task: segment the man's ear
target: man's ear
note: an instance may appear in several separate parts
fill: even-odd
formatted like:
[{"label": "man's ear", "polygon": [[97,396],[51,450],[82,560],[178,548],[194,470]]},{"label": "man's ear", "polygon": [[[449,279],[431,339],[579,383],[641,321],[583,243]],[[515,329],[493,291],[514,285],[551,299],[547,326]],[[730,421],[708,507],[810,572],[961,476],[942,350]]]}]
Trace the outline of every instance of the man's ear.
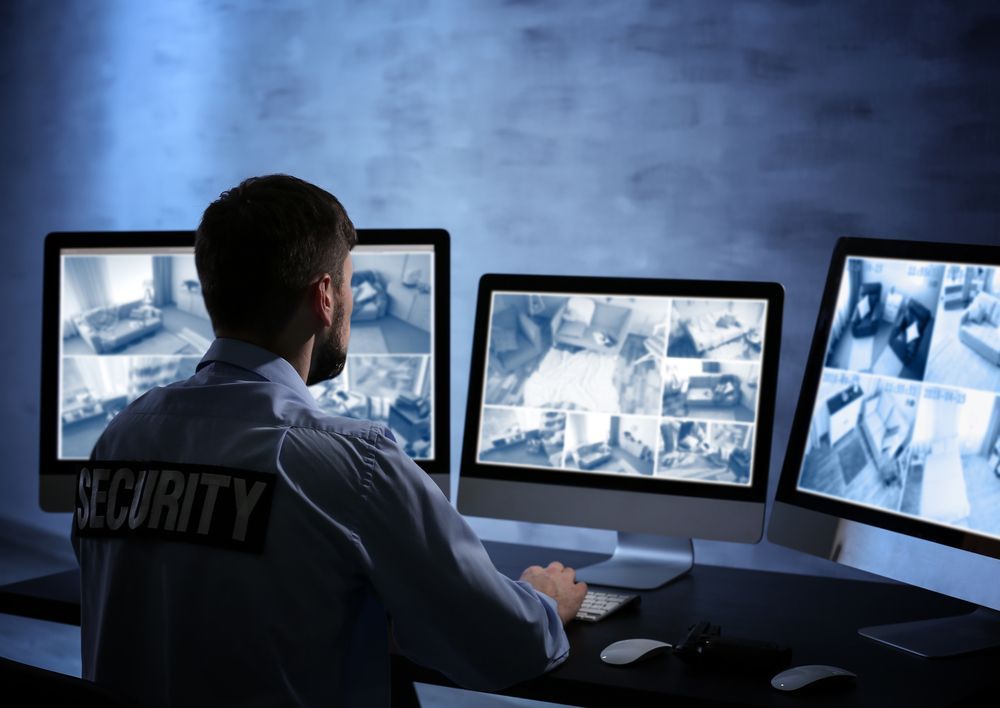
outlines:
[{"label": "man's ear", "polygon": [[327,327],[332,326],[333,320],[333,301],[334,295],[331,276],[328,274],[323,274],[320,279],[313,284],[310,289],[310,297],[315,315],[320,319],[322,326]]}]

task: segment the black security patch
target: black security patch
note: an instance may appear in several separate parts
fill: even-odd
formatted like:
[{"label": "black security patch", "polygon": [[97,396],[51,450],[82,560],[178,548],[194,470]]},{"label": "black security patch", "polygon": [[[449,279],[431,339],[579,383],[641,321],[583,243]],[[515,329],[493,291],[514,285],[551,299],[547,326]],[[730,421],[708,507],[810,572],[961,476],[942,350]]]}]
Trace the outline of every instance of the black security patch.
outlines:
[{"label": "black security patch", "polygon": [[84,537],[141,538],[202,544],[255,553],[263,551],[276,479],[273,474],[214,466],[160,462],[110,461],[89,461],[78,471],[75,517],[77,534]]}]

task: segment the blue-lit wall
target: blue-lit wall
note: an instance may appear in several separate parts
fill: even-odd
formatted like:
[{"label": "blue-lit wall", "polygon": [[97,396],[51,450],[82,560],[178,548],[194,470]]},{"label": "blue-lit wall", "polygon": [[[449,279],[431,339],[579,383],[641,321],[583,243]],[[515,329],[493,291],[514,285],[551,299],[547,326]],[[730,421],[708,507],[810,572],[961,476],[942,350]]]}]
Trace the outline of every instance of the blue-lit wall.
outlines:
[{"label": "blue-lit wall", "polygon": [[[993,3],[914,1],[574,2],[400,0],[396,2],[7,2],[0,5],[0,162],[3,166],[0,230],[0,367],[8,378],[0,409],[4,449],[0,516],[65,533],[69,517],[43,515],[37,505],[37,452],[42,238],[52,230],[192,228],[209,200],[247,175],[283,171],[317,182],[340,196],[358,226],[441,226],[453,237],[453,460],[458,461],[476,283],[484,271],[778,280],[788,290],[772,473],[780,464],[829,255],[838,235],[853,234],[986,243],[1000,241],[1000,73],[1000,12]],[[766,545],[700,544],[701,560],[821,571],[827,566]],[[550,528],[481,523],[484,534],[604,547],[609,534],[562,534]]]}]

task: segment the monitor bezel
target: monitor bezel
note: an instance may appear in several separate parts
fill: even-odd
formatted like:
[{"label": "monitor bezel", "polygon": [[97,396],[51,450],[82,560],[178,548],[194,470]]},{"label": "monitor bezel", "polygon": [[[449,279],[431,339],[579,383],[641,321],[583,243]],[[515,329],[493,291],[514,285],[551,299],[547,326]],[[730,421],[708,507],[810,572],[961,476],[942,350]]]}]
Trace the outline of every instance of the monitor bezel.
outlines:
[{"label": "monitor bezel", "polygon": [[827,276],[824,290],[777,487],[775,501],[838,518],[993,557],[1000,558],[1000,541],[979,533],[970,532],[799,490],[797,484],[805,452],[816,399],[826,356],[826,351],[841,281],[847,258],[876,258],[996,267],[1000,267],[1000,248],[990,246],[850,237],[842,237],[837,241]]},{"label": "monitor bezel", "polygon": [[[478,294],[461,462],[460,480],[481,479],[550,487],[566,487],[764,503],[766,497],[782,327],[783,291],[781,284],[764,282],[648,279],[580,276],[485,274],[480,279]],[[518,292],[548,294],[573,293],[618,296],[643,296],[690,299],[705,298],[762,300],[767,302],[757,418],[756,444],[750,486],[619,475],[601,475],[582,472],[479,463],[476,458],[482,412],[490,309],[493,292]]]},{"label": "monitor bezel", "polygon": [[[72,510],[72,489],[64,493],[61,483],[54,480],[76,478],[80,461],[58,459],[58,378],[45,373],[59,370],[60,297],[61,281],[60,255],[64,249],[137,248],[194,248],[195,231],[171,230],[167,231],[135,231],[51,232],[44,240],[43,273],[39,453],[39,502],[42,510],[59,512]],[[434,425],[434,458],[415,461],[447,495],[450,481],[450,236],[445,229],[424,229],[358,228],[358,246],[401,246],[430,245],[434,252]],[[50,483],[58,485],[58,491],[48,488]]]}]

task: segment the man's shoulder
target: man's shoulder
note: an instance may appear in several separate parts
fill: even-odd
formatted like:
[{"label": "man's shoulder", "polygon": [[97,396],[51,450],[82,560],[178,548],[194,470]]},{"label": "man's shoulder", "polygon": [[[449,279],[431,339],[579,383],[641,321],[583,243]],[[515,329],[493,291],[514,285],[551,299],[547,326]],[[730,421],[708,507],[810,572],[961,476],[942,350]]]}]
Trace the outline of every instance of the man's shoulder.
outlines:
[{"label": "man's shoulder", "polygon": [[289,435],[299,435],[319,442],[324,441],[334,444],[340,440],[356,441],[374,446],[382,444],[386,439],[391,439],[391,435],[386,426],[375,421],[337,416],[315,409],[297,412],[300,414],[288,418]]}]

